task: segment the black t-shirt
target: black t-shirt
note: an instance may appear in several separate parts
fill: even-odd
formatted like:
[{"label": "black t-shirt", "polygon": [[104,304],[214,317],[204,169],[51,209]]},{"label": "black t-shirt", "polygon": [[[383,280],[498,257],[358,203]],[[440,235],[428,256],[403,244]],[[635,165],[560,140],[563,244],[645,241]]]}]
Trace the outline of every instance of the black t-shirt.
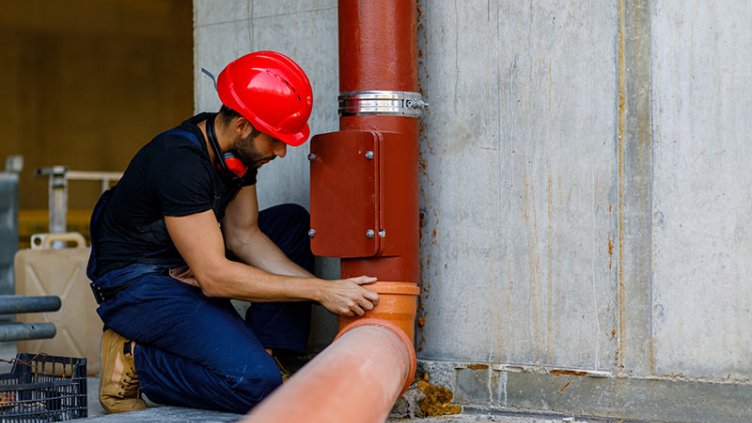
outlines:
[{"label": "black t-shirt", "polygon": [[158,135],[138,152],[132,160],[114,190],[108,204],[96,228],[91,229],[96,235],[92,241],[97,254],[96,277],[136,262],[160,264],[175,266],[184,264],[165,227],[164,216],[185,216],[213,209],[218,221],[222,219],[226,206],[243,186],[255,185],[257,170],[251,168],[241,180],[234,181],[225,177],[215,169],[208,153],[204,136],[196,125],[209,117],[209,113],[202,113],[188,120],[177,128],[195,134],[198,142],[170,131]]}]

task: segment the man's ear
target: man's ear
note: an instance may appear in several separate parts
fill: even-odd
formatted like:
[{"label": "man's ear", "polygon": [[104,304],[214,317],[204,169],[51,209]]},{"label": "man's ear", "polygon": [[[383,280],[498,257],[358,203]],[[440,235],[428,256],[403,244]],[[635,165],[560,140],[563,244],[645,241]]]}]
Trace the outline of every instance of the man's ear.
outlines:
[{"label": "man's ear", "polygon": [[253,130],[253,126],[243,117],[236,117],[232,122],[233,129],[238,136],[242,138],[247,138]]}]

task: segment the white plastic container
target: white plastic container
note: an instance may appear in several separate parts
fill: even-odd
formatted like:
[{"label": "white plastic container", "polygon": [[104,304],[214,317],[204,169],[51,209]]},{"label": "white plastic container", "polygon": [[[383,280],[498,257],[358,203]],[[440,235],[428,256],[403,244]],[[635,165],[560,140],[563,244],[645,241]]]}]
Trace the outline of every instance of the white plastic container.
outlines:
[{"label": "white plastic container", "polygon": [[[86,245],[83,236],[78,233],[63,233],[61,234],[36,234],[31,237],[31,248],[16,252],[14,261],[16,294],[30,296],[55,295],[61,298],[62,308],[56,312],[17,314],[17,321],[26,323],[41,322],[51,322],[56,325],[57,335],[51,339],[17,341],[18,352],[43,353],[51,355],[87,358],[87,375],[92,376],[98,375],[100,368],[100,346],[103,324],[96,312],[97,305],[89,286],[90,282],[85,273],[90,250]],[[56,246],[65,244],[64,248],[52,248],[53,244]],[[73,244],[73,248],[68,248],[67,244]]]}]

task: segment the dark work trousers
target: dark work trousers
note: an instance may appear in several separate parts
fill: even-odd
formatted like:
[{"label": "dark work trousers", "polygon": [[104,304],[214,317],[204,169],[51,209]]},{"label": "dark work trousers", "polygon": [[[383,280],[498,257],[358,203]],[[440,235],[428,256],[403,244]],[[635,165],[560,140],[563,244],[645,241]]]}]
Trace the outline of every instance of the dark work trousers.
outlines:
[{"label": "dark work trousers", "polygon": [[[164,404],[245,413],[264,398],[282,382],[280,370],[263,348],[280,348],[303,352],[307,339],[310,320],[310,302],[252,303],[245,320],[238,314],[228,299],[208,298],[199,289],[169,277],[166,267],[153,264],[135,264],[108,273],[96,279],[93,283],[107,289],[127,285],[115,298],[105,301],[97,310],[106,326],[137,343],[134,355],[137,373],[143,392],[153,401]],[[296,205],[281,205],[259,212],[259,227],[295,262],[310,271],[314,265],[308,238],[309,216],[305,209]],[[92,275],[96,265],[96,256],[93,250],[89,271]],[[97,217],[96,207],[93,218]]]}]

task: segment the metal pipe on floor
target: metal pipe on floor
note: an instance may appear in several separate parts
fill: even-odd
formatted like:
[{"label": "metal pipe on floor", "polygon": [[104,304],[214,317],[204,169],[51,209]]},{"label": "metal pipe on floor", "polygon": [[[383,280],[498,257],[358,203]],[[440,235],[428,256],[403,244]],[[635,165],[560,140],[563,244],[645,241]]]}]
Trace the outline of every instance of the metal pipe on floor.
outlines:
[{"label": "metal pipe on floor", "polygon": [[416,358],[411,341],[403,331],[394,325],[385,321],[373,319],[362,319],[345,328],[334,342],[266,399],[252,410],[243,423],[323,422],[330,423],[382,423],[387,417],[395,401],[407,388],[414,377]]},{"label": "metal pipe on floor", "polygon": [[0,314],[14,314],[23,313],[46,312],[58,311],[61,307],[61,299],[57,296],[33,296],[11,295],[0,295]]},{"label": "metal pipe on floor", "polygon": [[0,342],[23,340],[53,338],[56,334],[56,326],[52,323],[0,323]]}]

